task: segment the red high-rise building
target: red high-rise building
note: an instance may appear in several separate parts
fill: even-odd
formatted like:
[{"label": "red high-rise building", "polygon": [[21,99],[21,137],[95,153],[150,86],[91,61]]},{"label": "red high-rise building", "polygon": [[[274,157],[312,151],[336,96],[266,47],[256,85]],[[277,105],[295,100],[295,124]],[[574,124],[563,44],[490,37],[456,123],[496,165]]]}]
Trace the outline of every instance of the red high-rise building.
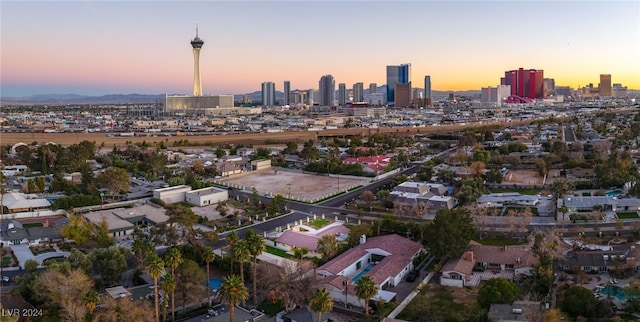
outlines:
[{"label": "red high-rise building", "polygon": [[526,70],[520,67],[518,70],[505,71],[505,77],[501,79],[501,85],[511,85],[511,95],[530,98],[544,98],[543,74],[543,70],[530,69]]}]

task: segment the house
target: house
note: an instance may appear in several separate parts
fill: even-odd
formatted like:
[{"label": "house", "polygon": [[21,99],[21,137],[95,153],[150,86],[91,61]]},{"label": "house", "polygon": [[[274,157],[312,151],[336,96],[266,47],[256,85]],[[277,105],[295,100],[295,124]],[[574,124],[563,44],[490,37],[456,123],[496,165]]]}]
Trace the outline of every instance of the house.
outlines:
[{"label": "house", "polygon": [[[523,275],[529,276],[533,274],[534,265],[538,263],[538,260],[530,249],[531,245],[499,246],[485,246],[471,240],[468,250],[461,257],[449,259],[442,268],[441,285],[460,287],[478,285],[481,280],[485,280],[494,277],[503,277],[514,280],[516,276]],[[474,267],[480,270],[477,272],[473,271]]]},{"label": "house", "polygon": [[238,174],[242,172],[245,161],[223,161],[216,164],[216,171],[222,176],[229,176],[234,174]]},{"label": "house", "polygon": [[335,235],[338,242],[344,242],[348,236],[349,228],[345,227],[343,222],[339,221],[330,224],[319,229],[309,226],[303,224],[295,226],[281,233],[276,239],[274,243],[274,247],[293,253],[296,248],[307,248],[310,252],[315,253],[319,240],[324,236],[330,234]]},{"label": "house", "polygon": [[475,264],[473,252],[467,251],[459,258],[452,259],[448,260],[442,268],[441,273],[440,284],[446,286],[450,286],[462,288],[471,282],[472,271]]},{"label": "house", "polygon": [[455,206],[453,197],[445,196],[447,189],[443,184],[436,184],[421,182],[404,182],[397,186],[396,186],[390,194],[390,198],[394,204],[394,207],[399,206],[409,206],[411,207],[419,204],[423,204],[427,205],[427,211],[432,214],[443,209],[451,209]]},{"label": "house", "polygon": [[619,198],[611,196],[603,196],[583,197],[569,196],[562,199],[558,199],[557,208],[560,209],[563,204],[568,208],[567,213],[580,212],[589,212],[593,211],[595,206],[601,206],[604,211],[636,211],[640,206],[640,198]]},{"label": "house", "polygon": [[482,204],[488,207],[501,207],[509,205],[528,206],[537,206],[540,201],[538,196],[525,195],[515,192],[511,193],[497,193],[485,194],[479,197],[477,201],[478,204]]},{"label": "house", "polygon": [[342,161],[345,164],[360,164],[365,172],[376,173],[376,174],[382,172],[386,166],[390,163],[390,158],[384,155],[376,155],[378,156],[366,157],[347,158]]},{"label": "house", "polygon": [[413,260],[423,252],[421,244],[395,234],[373,237],[368,239],[363,235],[360,239],[360,244],[348,250],[317,269],[317,277],[320,281],[319,283],[327,289],[334,300],[351,304],[360,307],[364,307],[364,302],[355,296],[354,290],[355,284],[363,275],[367,275],[373,279],[378,286],[378,294],[373,298],[377,300],[392,301],[396,293],[384,290],[390,287],[397,286],[408,273],[414,269]]},{"label": "house", "polygon": [[251,170],[255,171],[260,170],[267,169],[271,168],[271,159],[266,159],[268,160],[255,160],[251,161]]},{"label": "house", "polygon": [[541,321],[543,316],[542,306],[540,302],[532,301],[516,301],[511,304],[491,304],[489,311],[489,318],[491,321],[502,322],[534,322]]},{"label": "house", "polygon": [[6,211],[5,210],[4,214],[15,214],[29,212],[33,212],[50,210],[51,204],[47,199],[41,198],[34,194],[26,194],[18,192],[6,192],[2,197],[2,202],[0,206],[4,206]]},{"label": "house", "polygon": [[242,148],[237,148],[236,152],[238,156],[245,158],[249,157],[255,154],[255,150],[253,148],[247,147],[240,147]]},{"label": "house", "polygon": [[97,211],[83,214],[84,219],[97,226],[103,222],[106,222],[109,233],[114,237],[125,236],[133,234],[134,230],[138,228],[143,230],[150,226],[162,225],[168,223],[169,219],[164,208],[148,205],[144,205],[131,208],[121,208]]},{"label": "house", "polygon": [[566,271],[582,270],[588,273],[601,273],[611,271],[630,269],[636,271],[640,271],[640,249],[634,245],[622,245],[614,246],[602,247],[590,250],[584,249],[572,251],[567,254],[559,263],[562,269]]},{"label": "house", "polygon": [[185,201],[186,193],[192,190],[191,186],[183,185],[174,186],[165,188],[155,189],[153,192],[153,197],[156,198],[161,199],[164,203],[169,204]]},{"label": "house", "polygon": [[218,203],[218,202],[227,200],[229,196],[228,194],[228,190],[214,187],[208,187],[200,189],[186,192],[185,195],[185,201],[190,204],[200,207]]},{"label": "house", "polygon": [[0,225],[0,240],[6,245],[17,245],[21,244],[38,245],[42,243],[48,243],[59,242],[63,239],[59,231],[61,225],[56,225],[52,227],[40,227],[24,228],[20,222],[13,220],[5,221]]}]

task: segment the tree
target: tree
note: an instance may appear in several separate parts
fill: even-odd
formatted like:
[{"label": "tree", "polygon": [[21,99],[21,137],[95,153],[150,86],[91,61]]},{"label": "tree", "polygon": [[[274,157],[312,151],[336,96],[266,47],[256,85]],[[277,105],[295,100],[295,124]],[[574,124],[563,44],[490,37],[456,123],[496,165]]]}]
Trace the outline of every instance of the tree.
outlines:
[{"label": "tree", "polygon": [[202,256],[206,264],[207,284],[207,305],[209,305],[211,300],[211,294],[210,296],[211,291],[211,287],[209,286],[210,270],[210,263],[214,261],[216,256],[212,249],[208,247],[205,247]]},{"label": "tree", "polygon": [[450,169],[441,169],[437,171],[436,175],[439,181],[449,184],[451,184],[455,183],[455,178],[457,177],[457,173],[454,171]]},{"label": "tree", "polygon": [[475,161],[471,163],[470,167],[471,173],[472,173],[474,177],[478,178],[484,175],[484,173],[486,166],[485,162],[481,161]]},{"label": "tree", "polygon": [[500,277],[501,278],[492,278],[486,281],[480,289],[478,293],[477,299],[480,306],[486,309],[490,307],[491,304],[511,304],[519,296],[519,288],[515,283],[511,282],[504,278]]},{"label": "tree", "polygon": [[334,302],[331,296],[328,291],[324,288],[318,288],[315,292],[309,301],[310,308],[314,311],[316,311],[318,315],[318,320],[316,321],[322,322],[322,314],[328,312],[332,311]]},{"label": "tree", "polygon": [[475,226],[468,210],[461,208],[451,210],[439,210],[433,222],[425,228],[425,241],[430,251],[436,258],[449,257],[455,257],[460,256],[462,252],[466,249],[470,240],[475,235]]},{"label": "tree", "polygon": [[338,241],[335,235],[331,234],[327,234],[322,236],[318,242],[316,250],[321,256],[323,260],[328,260],[334,257],[338,250]]},{"label": "tree", "polygon": [[423,181],[428,182],[430,181],[434,174],[434,170],[432,165],[430,164],[422,164],[416,173],[416,176],[419,181]]},{"label": "tree", "polygon": [[207,279],[206,274],[198,264],[198,263],[190,259],[186,259],[176,270],[176,284],[181,294],[181,305],[185,314],[187,309],[187,301],[194,301],[198,303],[202,300],[202,295],[205,291],[205,287],[208,287],[208,279],[206,285],[202,282]]},{"label": "tree", "polygon": [[256,272],[257,268],[256,264],[257,262],[257,258],[266,248],[266,247],[261,236],[253,231],[254,230],[249,229],[246,234],[245,238],[250,255],[251,254],[253,261],[253,273],[252,277],[253,287],[253,297],[254,305],[257,305],[257,285],[256,283],[257,279]]},{"label": "tree", "polygon": [[310,292],[315,286],[317,282],[315,279],[314,264],[310,261],[304,261],[294,262],[290,261],[278,266],[265,262],[258,263],[258,292],[262,298],[267,298],[273,300],[277,299],[281,300],[284,305],[286,311],[290,311],[294,309],[296,305],[307,301]]},{"label": "tree", "polygon": [[367,204],[367,206],[371,211],[371,203],[375,200],[375,196],[374,193],[369,190],[365,190],[360,196],[359,199],[363,201]]},{"label": "tree", "polygon": [[161,283],[160,283],[162,288],[165,292],[165,295],[163,299],[163,305],[162,303],[164,313],[163,314],[164,320],[166,320],[166,308],[168,305],[167,300],[168,302],[168,294],[171,294],[172,308],[172,321],[175,321],[175,303],[174,298],[176,286],[176,281],[173,274],[167,273]]},{"label": "tree", "polygon": [[573,286],[561,293],[558,300],[558,305],[560,309],[574,318],[578,316],[591,317],[596,317],[594,315],[597,301],[592,291],[581,286]]},{"label": "tree", "polygon": [[356,283],[355,288],[355,292],[356,296],[364,301],[365,315],[368,315],[368,304],[369,300],[373,298],[378,292],[378,287],[374,280],[367,275],[363,275]]},{"label": "tree", "polygon": [[153,310],[146,301],[135,301],[115,299],[109,296],[104,296],[104,308],[98,310],[95,321],[106,322],[138,321],[153,321]]},{"label": "tree", "polygon": [[85,304],[85,297],[93,286],[93,281],[81,270],[76,269],[68,270],[53,266],[40,275],[35,282],[36,295],[49,305],[61,307],[64,320],[69,321],[83,321],[87,311],[87,307]]},{"label": "tree", "polygon": [[69,217],[69,222],[65,225],[60,228],[60,233],[64,238],[73,240],[79,245],[85,244],[89,239],[92,235],[93,229],[92,225],[88,222],[80,215],[73,215]]},{"label": "tree", "polygon": [[[165,254],[165,262],[170,269],[171,275],[174,279],[175,284],[175,269],[183,263],[184,259],[180,250],[176,247],[171,247]],[[172,321],[175,321],[175,286],[171,291],[172,317]],[[169,291],[166,288],[165,291]]]},{"label": "tree", "polygon": [[100,187],[108,189],[109,195],[115,196],[123,192],[129,192],[130,184],[130,180],[126,170],[121,168],[112,167],[99,174],[96,179]]},{"label": "tree", "polygon": [[146,235],[142,234],[138,234],[135,238],[132,244],[132,250],[136,257],[138,267],[142,267],[145,262],[147,256],[155,251],[155,249],[153,245]]},{"label": "tree", "polygon": [[100,303],[101,299],[101,298],[98,292],[94,290],[90,290],[85,296],[84,299],[85,305],[90,314],[93,314],[96,308],[98,303]]},{"label": "tree", "polygon": [[244,262],[248,260],[251,255],[249,252],[248,246],[245,240],[239,240],[232,246],[231,251],[231,257],[232,261],[236,261],[239,265],[240,269],[240,277],[244,283]]},{"label": "tree", "polygon": [[[240,239],[235,230],[232,230],[229,234],[225,239],[230,248],[231,251],[233,251],[234,246]],[[231,256],[230,263],[230,271],[233,272],[233,264],[234,260],[233,256]]]},{"label": "tree", "polygon": [[93,274],[92,266],[94,266],[88,256],[83,253],[83,252],[76,248],[72,248],[69,255],[68,260],[72,269],[80,269],[87,274]]},{"label": "tree", "polygon": [[309,249],[305,247],[295,247],[294,252],[294,257],[299,258],[301,261],[305,255],[306,256],[309,253]]},{"label": "tree", "polygon": [[116,246],[112,246],[108,248],[101,248],[93,250],[89,255],[89,257],[93,263],[93,268],[95,273],[100,274],[104,285],[112,285],[120,283],[123,274],[127,269],[127,265],[126,258],[131,254],[128,248]]},{"label": "tree", "polygon": [[146,271],[152,278],[154,282],[154,294],[155,316],[155,320],[159,322],[159,308],[158,303],[159,299],[158,294],[158,280],[164,271],[165,264],[163,260],[156,254],[153,252],[151,256],[147,257],[146,264]]},{"label": "tree", "polygon": [[239,276],[235,275],[230,275],[225,278],[218,291],[218,296],[220,300],[224,303],[229,305],[230,311],[230,316],[229,321],[234,322],[235,306],[246,301],[249,296],[248,291],[246,287],[243,283]]},{"label": "tree", "polygon": [[285,200],[283,196],[279,194],[278,194],[272,198],[270,205],[270,213],[274,215],[281,213],[284,208],[285,204]]},{"label": "tree", "polygon": [[114,241],[110,238],[109,232],[108,225],[105,219],[103,219],[100,223],[96,229],[96,240],[98,244],[102,247],[108,247],[114,245]]}]

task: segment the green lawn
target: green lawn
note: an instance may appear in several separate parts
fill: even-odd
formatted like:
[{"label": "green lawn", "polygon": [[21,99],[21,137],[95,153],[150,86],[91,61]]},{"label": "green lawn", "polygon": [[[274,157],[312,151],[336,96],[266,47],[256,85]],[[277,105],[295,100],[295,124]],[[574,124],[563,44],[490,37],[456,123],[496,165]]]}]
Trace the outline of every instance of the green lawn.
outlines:
[{"label": "green lawn", "polygon": [[42,249],[31,249],[32,253],[35,255],[43,254],[45,253],[52,252],[56,251],[52,248],[44,248]]},{"label": "green lawn", "polygon": [[517,239],[507,238],[496,238],[493,237],[491,238],[475,239],[475,241],[483,245],[492,246],[503,246],[516,245],[520,244]]},{"label": "green lawn", "polygon": [[622,213],[617,213],[618,218],[621,219],[634,219],[639,218],[637,212],[620,212]]},{"label": "green lawn", "polygon": [[4,266],[8,266],[11,263],[12,259],[10,256],[3,256],[2,259],[1,264],[4,268]]},{"label": "green lawn", "polygon": [[284,310],[284,306],[282,302],[283,301],[278,300],[271,302],[267,300],[263,300],[258,307],[258,311],[259,310],[263,312],[270,317],[274,316],[278,313]]},{"label": "green lawn", "polygon": [[294,256],[280,249],[269,246],[266,246],[266,252],[280,257],[286,258],[290,259],[295,257]]},{"label": "green lawn", "polygon": [[325,226],[332,222],[328,219],[317,219],[308,223],[309,226],[316,228],[320,228]]},{"label": "green lawn", "polygon": [[44,266],[45,265],[49,265],[55,263],[61,263],[67,261],[67,259],[63,257],[53,257],[55,258],[50,258],[43,261]]},{"label": "green lawn", "polygon": [[39,227],[43,227],[43,224],[41,223],[26,223],[28,224],[23,224],[23,228],[30,228]]}]

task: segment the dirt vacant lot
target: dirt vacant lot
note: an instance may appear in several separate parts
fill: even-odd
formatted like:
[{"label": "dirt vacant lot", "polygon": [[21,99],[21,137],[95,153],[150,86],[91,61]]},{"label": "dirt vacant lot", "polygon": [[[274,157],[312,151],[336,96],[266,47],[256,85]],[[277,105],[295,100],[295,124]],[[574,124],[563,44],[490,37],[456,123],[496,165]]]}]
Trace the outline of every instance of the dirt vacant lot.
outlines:
[{"label": "dirt vacant lot", "polygon": [[252,190],[254,186],[260,194],[264,194],[275,195],[279,194],[287,198],[289,197],[296,200],[309,201],[325,198],[336,193],[362,185],[367,182],[370,178],[361,178],[342,176],[340,178],[332,176],[309,174],[293,171],[288,171],[280,169],[264,169],[266,170],[255,171],[227,178],[221,179],[222,183],[236,187],[240,187],[244,190]]}]

